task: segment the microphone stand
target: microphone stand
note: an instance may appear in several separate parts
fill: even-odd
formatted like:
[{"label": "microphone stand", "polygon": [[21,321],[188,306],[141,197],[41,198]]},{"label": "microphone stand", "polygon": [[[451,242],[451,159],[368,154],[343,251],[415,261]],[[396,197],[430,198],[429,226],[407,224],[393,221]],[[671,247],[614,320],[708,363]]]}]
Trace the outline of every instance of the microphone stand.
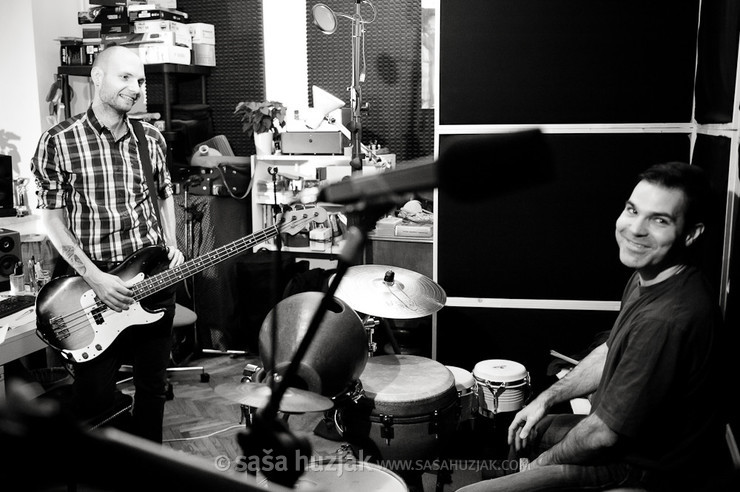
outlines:
[{"label": "microphone stand", "polygon": [[[307,438],[293,435],[284,420],[278,418],[280,403],[292,380],[297,373],[302,360],[316,334],[340,283],[347,270],[359,256],[367,238],[367,232],[370,224],[374,224],[390,207],[388,201],[371,205],[363,203],[351,208],[362,213],[357,223],[348,229],[346,243],[339,254],[337,271],[309,325],[305,334],[284,374],[274,376],[275,383],[268,401],[263,408],[255,413],[251,426],[238,435],[238,440],[246,455],[280,460],[282,456],[288,466],[268,466],[262,473],[270,480],[280,485],[292,488],[305,469],[311,453],[311,445]],[[296,462],[290,463],[289,458],[294,458]]]},{"label": "microphone stand", "polygon": [[353,174],[362,172],[364,155],[362,151],[361,139],[362,135],[361,110],[361,90],[360,83],[364,78],[362,71],[362,57],[363,27],[360,10],[362,0],[356,0],[355,9],[355,13],[352,19],[352,81],[350,91],[350,100],[352,111],[352,157],[350,164]]}]

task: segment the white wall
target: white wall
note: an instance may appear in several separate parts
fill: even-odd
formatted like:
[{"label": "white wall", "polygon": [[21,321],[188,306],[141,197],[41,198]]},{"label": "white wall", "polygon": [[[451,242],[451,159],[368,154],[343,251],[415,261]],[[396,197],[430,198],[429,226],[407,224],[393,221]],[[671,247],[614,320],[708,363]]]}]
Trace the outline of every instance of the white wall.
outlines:
[{"label": "white wall", "polygon": [[[59,43],[55,40],[61,36],[81,36],[81,30],[77,22],[77,12],[87,8],[88,3],[84,0],[0,0],[0,17],[3,27],[0,31],[0,64],[3,68],[3,75],[0,79],[0,131],[4,131],[6,136],[13,136],[9,141],[10,147],[0,149],[4,153],[12,155],[14,174],[18,177],[31,177],[30,160],[35,150],[38,139],[42,131],[50,126],[45,117],[48,113],[48,105],[44,101],[55,78],[56,68],[59,64]],[[33,210],[36,204],[32,179],[29,191],[29,204]]]}]

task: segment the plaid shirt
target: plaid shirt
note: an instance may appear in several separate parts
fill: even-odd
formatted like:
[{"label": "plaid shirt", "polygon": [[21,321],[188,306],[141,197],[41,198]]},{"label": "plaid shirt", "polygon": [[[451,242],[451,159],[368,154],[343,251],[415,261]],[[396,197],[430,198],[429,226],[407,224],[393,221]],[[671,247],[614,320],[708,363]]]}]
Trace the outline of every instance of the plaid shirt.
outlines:
[{"label": "plaid shirt", "polygon": [[[142,247],[157,243],[161,237],[157,216],[154,210],[138,153],[139,143],[127,118],[128,132],[116,142],[109,130],[98,121],[91,108],[85,113],[75,116],[55,126],[42,134],[31,165],[38,187],[38,209],[65,209],[68,229],[78,238],[80,248],[93,260],[106,261],[121,261]],[[152,125],[143,122],[155,182],[162,200],[172,195],[171,181],[166,165],[166,143],[161,133]]]}]

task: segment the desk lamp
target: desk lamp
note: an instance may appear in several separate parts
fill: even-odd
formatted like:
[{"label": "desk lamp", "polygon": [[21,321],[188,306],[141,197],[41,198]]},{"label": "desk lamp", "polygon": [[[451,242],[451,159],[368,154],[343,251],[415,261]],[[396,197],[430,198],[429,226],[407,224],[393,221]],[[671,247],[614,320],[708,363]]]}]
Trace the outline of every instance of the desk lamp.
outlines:
[{"label": "desk lamp", "polygon": [[[350,163],[353,173],[358,173],[362,171],[362,161],[364,157],[361,146],[361,88],[360,84],[365,81],[366,71],[364,56],[364,24],[372,23],[378,14],[370,0],[355,0],[354,14],[335,13],[331,8],[324,4],[320,3],[313,6],[312,11],[313,22],[322,33],[329,35],[336,31],[338,24],[338,17],[350,19],[352,23],[352,80],[350,88],[350,98],[352,114],[351,136],[352,148],[352,158]],[[361,6],[364,2],[373,9],[373,18],[368,21],[364,20],[361,14]]]}]

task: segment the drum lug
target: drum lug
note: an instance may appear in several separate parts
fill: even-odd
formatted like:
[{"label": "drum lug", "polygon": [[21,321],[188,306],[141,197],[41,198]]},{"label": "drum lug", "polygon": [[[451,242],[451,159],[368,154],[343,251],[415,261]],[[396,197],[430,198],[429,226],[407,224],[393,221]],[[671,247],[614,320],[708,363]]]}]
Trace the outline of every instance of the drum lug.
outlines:
[{"label": "drum lug", "polygon": [[429,434],[434,434],[436,439],[440,438],[439,437],[439,430],[440,426],[439,419],[439,410],[434,410],[434,411],[430,420],[429,429]]},{"label": "drum lug", "polygon": [[381,438],[385,439],[387,445],[390,445],[390,441],[394,438],[393,421],[393,416],[389,415],[380,415],[381,420],[382,424],[380,431]]}]

